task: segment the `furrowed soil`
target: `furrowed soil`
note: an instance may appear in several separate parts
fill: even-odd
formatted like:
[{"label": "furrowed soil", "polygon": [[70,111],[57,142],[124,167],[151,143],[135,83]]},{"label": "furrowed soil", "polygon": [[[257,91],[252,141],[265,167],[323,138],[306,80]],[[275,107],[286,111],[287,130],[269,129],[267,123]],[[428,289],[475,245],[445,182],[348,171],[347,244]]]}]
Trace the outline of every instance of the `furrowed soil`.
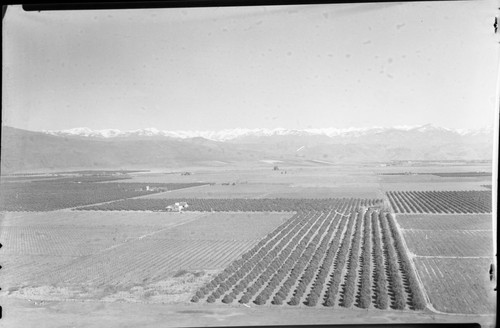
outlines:
[{"label": "furrowed soil", "polygon": [[402,233],[411,254],[419,276],[424,286],[425,291],[434,309],[444,313],[481,314],[494,314],[496,309],[495,298],[496,294],[493,290],[495,283],[490,281],[489,271],[490,265],[493,261],[493,236],[491,214],[487,215],[416,215],[396,215],[397,222],[400,226]]},{"label": "furrowed soil", "polygon": [[5,245],[0,251],[3,266],[0,277],[3,294],[12,297],[43,300],[124,300],[134,302],[187,302],[197,288],[255,244],[264,236],[290,217],[293,213],[215,213],[83,212],[66,210],[53,212],[35,213],[3,213],[0,222],[0,241]]}]

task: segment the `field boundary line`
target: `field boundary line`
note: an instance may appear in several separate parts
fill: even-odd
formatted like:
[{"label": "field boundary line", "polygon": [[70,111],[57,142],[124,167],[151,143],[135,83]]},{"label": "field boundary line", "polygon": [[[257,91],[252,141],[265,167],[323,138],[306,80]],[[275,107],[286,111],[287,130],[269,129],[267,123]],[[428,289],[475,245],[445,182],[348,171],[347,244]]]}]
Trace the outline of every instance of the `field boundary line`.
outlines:
[{"label": "field boundary line", "polygon": [[[495,314],[489,313],[480,313],[482,314],[476,313],[463,313],[443,312],[436,309],[431,305],[433,304],[429,304],[429,309],[436,313],[437,314],[451,316],[460,316],[471,317],[476,316],[483,317],[496,316]],[[433,275],[438,276],[434,273],[434,269],[430,265],[431,270],[433,270]],[[426,293],[425,295],[425,290],[424,289],[424,296],[428,297]],[[418,271],[417,274],[417,278],[421,278],[418,275]],[[426,267],[425,264],[424,267]]]},{"label": "field boundary line", "polygon": [[417,281],[422,291],[424,297],[427,303],[426,306],[428,308],[432,311],[436,313],[442,313],[436,309],[435,309],[430,300],[430,298],[426,290],[422,280],[414,262],[415,254],[412,253],[407,246],[405,237],[397,219],[397,214],[393,213],[394,217],[394,221],[397,229],[399,233],[401,236],[402,243],[404,247],[405,252],[409,255],[409,261],[412,268],[414,270]]},{"label": "field boundary line", "polygon": [[416,255],[416,254],[412,256],[414,257],[423,258],[434,258],[457,259],[493,259],[494,257],[494,255],[488,256],[443,256],[423,255]]},{"label": "field boundary line", "polygon": [[418,216],[416,217],[425,216],[486,216],[491,214],[494,212],[489,212],[481,213],[476,212],[472,213],[394,213],[404,217],[413,216]]},{"label": "field boundary line", "polygon": [[[183,191],[183,190],[199,188],[209,186],[210,184],[211,183],[206,183],[206,184],[195,186],[177,189],[172,190],[168,190],[150,194],[127,198],[125,199],[135,199],[148,198],[148,196],[152,196],[161,195],[166,193],[170,193],[178,191]],[[168,198],[164,199],[168,201]],[[162,199],[164,198],[159,198]]]},{"label": "field boundary line", "polygon": [[191,187],[177,189],[164,191],[164,192],[151,193],[149,194],[131,197],[122,198],[104,202],[81,205],[73,207],[69,207],[61,209],[56,210],[56,211],[63,210],[74,210],[80,208],[90,207],[94,206],[98,206],[115,202],[131,199],[140,199],[146,196],[157,195],[163,193],[170,192],[178,190],[183,190],[193,188],[203,187],[209,185],[209,183],[203,185]]},{"label": "field boundary line", "polygon": [[149,237],[160,232],[171,229],[172,228],[180,226],[206,216],[210,214],[211,213],[204,213],[206,214],[201,214],[197,216],[192,217],[185,220],[169,226],[162,229],[153,231],[154,232],[149,233],[130,239],[129,240],[119,244],[114,245],[110,247],[104,249],[94,254],[93,255],[102,253],[123,245],[128,243],[132,243],[136,241],[141,240],[144,238]]},{"label": "field boundary line", "polygon": [[490,232],[494,230],[490,229],[410,229],[402,228],[399,230],[406,231],[465,231],[482,232]]}]

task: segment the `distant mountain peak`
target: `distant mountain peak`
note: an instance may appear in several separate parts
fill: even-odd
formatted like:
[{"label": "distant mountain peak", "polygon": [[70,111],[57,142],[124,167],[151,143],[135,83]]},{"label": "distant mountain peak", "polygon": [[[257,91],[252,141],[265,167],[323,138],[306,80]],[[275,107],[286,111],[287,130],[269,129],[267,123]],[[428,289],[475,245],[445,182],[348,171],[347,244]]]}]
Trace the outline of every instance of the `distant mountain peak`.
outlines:
[{"label": "distant mountain peak", "polygon": [[215,141],[227,141],[236,140],[242,138],[248,138],[278,136],[321,136],[347,138],[357,137],[381,133],[389,131],[416,132],[428,133],[429,132],[443,132],[454,133],[462,136],[492,133],[492,127],[486,127],[478,129],[450,129],[429,124],[412,126],[406,125],[390,127],[371,127],[361,128],[357,127],[343,128],[320,128],[298,129],[288,129],[280,127],[272,129],[260,128],[248,129],[250,128],[241,128],[227,129],[216,131],[198,131],[194,130],[174,131],[160,130],[156,128],[149,128],[123,131],[116,129],[93,130],[89,128],[85,127],[62,130],[45,130],[44,133],[59,136],[71,136],[101,138],[111,138],[120,137],[124,138],[143,137],[166,137],[182,139],[194,138],[199,137]]},{"label": "distant mountain peak", "polygon": [[79,170],[83,169],[152,168],[182,168],[194,166],[231,165],[238,163],[262,165],[271,161],[280,161],[280,167],[291,165],[328,165],[332,163],[377,162],[420,160],[432,161],[451,160],[490,160],[492,156],[493,128],[455,130],[442,128],[431,125],[414,126],[355,128],[339,129],[335,128],[313,129],[230,129],[219,131],[164,131],[153,128],[124,131],[115,129],[95,130],[88,128],[78,128],[60,131],[35,132],[4,126],[2,130],[2,172],[33,172],[39,170],[48,171],[66,169]]}]

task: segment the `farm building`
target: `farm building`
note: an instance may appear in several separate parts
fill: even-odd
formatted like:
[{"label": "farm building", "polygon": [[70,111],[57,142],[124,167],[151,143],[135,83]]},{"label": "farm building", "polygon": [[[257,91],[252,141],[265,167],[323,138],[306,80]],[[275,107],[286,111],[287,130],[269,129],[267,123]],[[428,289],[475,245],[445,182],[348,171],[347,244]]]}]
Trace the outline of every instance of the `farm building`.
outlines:
[{"label": "farm building", "polygon": [[146,191],[157,192],[161,192],[168,191],[168,189],[164,187],[152,187],[148,185],[147,186],[139,188],[136,188],[135,191]]},{"label": "farm building", "polygon": [[172,212],[182,212],[182,210],[190,206],[185,202],[176,202],[175,204],[167,206],[166,209],[167,211]]}]

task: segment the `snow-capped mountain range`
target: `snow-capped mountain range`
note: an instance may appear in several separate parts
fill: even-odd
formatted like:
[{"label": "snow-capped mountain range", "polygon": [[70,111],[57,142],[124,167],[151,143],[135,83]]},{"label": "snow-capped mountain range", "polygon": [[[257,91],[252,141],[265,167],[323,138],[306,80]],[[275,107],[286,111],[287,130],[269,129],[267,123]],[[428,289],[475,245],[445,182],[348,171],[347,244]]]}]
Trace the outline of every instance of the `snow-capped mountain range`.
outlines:
[{"label": "snow-capped mountain range", "polygon": [[337,128],[295,129],[288,129],[282,128],[268,129],[260,128],[252,129],[242,128],[226,129],[218,131],[198,131],[192,130],[174,131],[160,130],[155,128],[151,128],[123,131],[116,129],[112,129],[94,130],[86,127],[63,130],[45,130],[44,133],[59,136],[70,136],[100,138],[133,137],[166,137],[184,139],[200,137],[214,141],[230,141],[245,137],[287,136],[315,136],[340,137],[340,138],[365,136],[389,131],[424,132],[446,132],[463,136],[472,136],[480,134],[487,134],[492,133],[493,127],[486,127],[478,129],[452,129],[426,124],[427,125],[409,126],[379,127],[359,128],[354,127],[341,129]]},{"label": "snow-capped mountain range", "polygon": [[382,127],[338,129],[334,128],[297,130],[287,129],[233,129],[218,131],[161,131],[157,129],[146,129],[127,131],[110,129],[97,131],[85,128],[57,131],[36,132],[3,126],[2,131],[2,154],[1,173],[48,169],[55,170],[99,168],[154,168],[221,165],[220,163],[258,163],[262,160],[277,160],[290,165],[308,165],[312,162],[346,163],[379,162],[410,160],[454,161],[459,160],[490,160],[492,156],[494,136],[492,128],[465,130],[454,130],[430,125],[416,126]]}]

